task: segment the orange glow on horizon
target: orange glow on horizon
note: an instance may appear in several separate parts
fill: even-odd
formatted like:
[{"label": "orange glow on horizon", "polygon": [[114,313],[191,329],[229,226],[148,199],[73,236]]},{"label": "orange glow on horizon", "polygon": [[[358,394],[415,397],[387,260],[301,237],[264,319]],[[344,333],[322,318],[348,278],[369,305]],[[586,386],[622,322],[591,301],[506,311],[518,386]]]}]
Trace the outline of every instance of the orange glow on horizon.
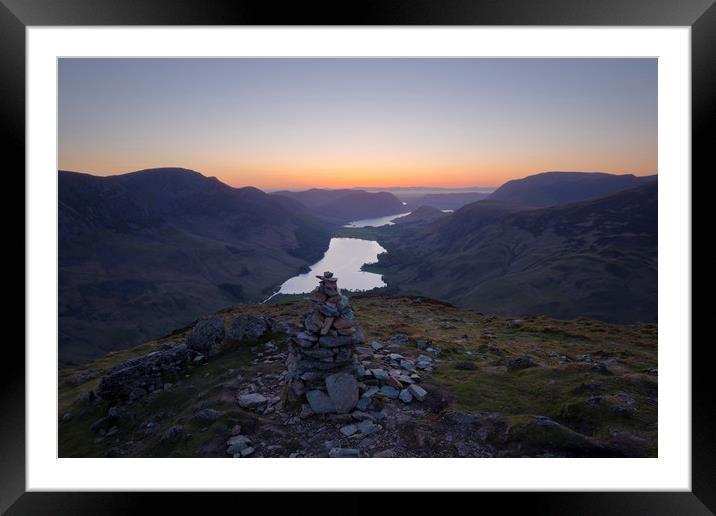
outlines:
[{"label": "orange glow on horizon", "polygon": [[656,174],[656,167],[636,162],[627,166],[605,163],[598,165],[569,160],[559,161],[553,164],[542,162],[532,164],[515,162],[507,163],[492,163],[479,166],[440,166],[435,164],[395,167],[343,167],[322,165],[287,168],[278,166],[260,165],[253,166],[212,163],[203,165],[184,162],[127,162],[126,166],[98,167],[99,171],[84,167],[75,167],[71,160],[62,160],[60,169],[90,173],[94,175],[107,176],[151,168],[168,167],[179,167],[194,170],[208,177],[215,177],[233,187],[253,186],[264,190],[324,188],[328,189],[361,187],[370,188],[415,187],[456,188],[475,187],[496,188],[508,181],[547,171],[563,171],[604,172],[616,174],[632,174],[640,176]]}]

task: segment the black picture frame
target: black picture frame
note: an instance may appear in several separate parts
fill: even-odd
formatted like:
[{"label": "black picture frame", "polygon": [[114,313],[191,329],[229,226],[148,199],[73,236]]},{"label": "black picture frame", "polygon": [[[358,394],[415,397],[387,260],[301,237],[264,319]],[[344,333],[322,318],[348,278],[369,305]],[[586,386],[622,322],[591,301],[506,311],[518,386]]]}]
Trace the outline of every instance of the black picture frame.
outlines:
[{"label": "black picture frame", "polygon": [[[190,0],[0,0],[0,112],[5,162],[8,166],[4,179],[16,181],[13,192],[24,191],[25,149],[25,30],[28,26],[143,25],[454,25],[690,26],[692,30],[692,169],[705,168],[711,152],[716,114],[716,10],[713,0],[439,0],[366,1],[325,4]],[[713,514],[716,509],[716,433],[710,387],[713,365],[707,340],[692,346],[692,492],[529,493],[480,493],[479,511],[495,504],[501,512],[523,509],[533,514]],[[124,514],[148,512],[157,501],[165,512],[206,510],[206,495],[126,493],[49,493],[25,492],[25,354],[17,339],[5,343],[2,358],[4,372],[0,377],[1,414],[0,423],[0,511],[9,514]],[[237,503],[247,509],[253,505],[255,494],[218,494],[222,502]],[[347,513],[373,503],[353,494],[341,502],[340,512]],[[423,504],[421,496],[399,503],[403,513]],[[22,251],[5,257],[19,269],[28,257]],[[24,239],[24,228],[17,225],[17,248]],[[381,499],[381,513],[392,509]],[[687,348],[690,343],[669,343]],[[18,316],[11,325],[20,327]],[[16,309],[22,304],[14,297]]]}]

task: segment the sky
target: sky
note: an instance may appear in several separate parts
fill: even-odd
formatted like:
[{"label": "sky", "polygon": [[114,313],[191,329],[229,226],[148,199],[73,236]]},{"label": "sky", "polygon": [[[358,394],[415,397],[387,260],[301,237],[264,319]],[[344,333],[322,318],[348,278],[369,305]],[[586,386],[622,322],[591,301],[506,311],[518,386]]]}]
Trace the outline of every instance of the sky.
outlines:
[{"label": "sky", "polygon": [[508,180],[544,171],[598,171],[644,175],[657,173],[657,59],[523,59],[265,58],[195,59],[131,58],[89,59],[59,59],[59,169],[109,175],[156,167],[187,167],[235,186],[255,186],[263,189],[413,186],[456,188],[474,186],[496,187]]}]

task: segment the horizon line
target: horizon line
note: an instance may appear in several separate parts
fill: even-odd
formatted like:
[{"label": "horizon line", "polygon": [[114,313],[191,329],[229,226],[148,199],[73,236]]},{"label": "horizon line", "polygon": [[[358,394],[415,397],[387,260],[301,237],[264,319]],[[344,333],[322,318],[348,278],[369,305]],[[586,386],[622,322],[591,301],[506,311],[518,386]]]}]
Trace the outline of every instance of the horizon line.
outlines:
[{"label": "horizon line", "polygon": [[467,193],[491,193],[510,181],[524,179],[532,176],[549,173],[569,173],[592,174],[597,173],[618,176],[627,176],[646,177],[658,175],[658,171],[652,171],[642,174],[631,172],[618,173],[595,170],[547,170],[537,171],[524,175],[510,178],[497,185],[467,186],[448,186],[444,185],[436,186],[417,185],[399,186],[395,185],[389,186],[337,186],[333,187],[320,185],[306,186],[290,186],[270,187],[258,186],[251,184],[247,184],[236,186],[229,183],[217,176],[208,175],[196,169],[179,166],[160,166],[156,167],[142,168],[134,170],[119,172],[111,172],[105,174],[57,167],[57,173],[66,172],[84,174],[96,177],[113,177],[147,171],[172,169],[189,171],[200,175],[208,179],[214,179],[232,188],[243,188],[250,187],[259,189],[269,193],[284,191],[297,192],[315,189],[325,190],[458,190]]}]

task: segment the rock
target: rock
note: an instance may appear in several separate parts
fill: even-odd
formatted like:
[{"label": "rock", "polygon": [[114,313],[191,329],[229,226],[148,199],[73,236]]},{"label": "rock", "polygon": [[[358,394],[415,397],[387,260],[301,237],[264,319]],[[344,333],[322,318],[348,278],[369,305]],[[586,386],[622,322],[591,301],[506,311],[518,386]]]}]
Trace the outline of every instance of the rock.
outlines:
[{"label": "rock", "polygon": [[420,354],[416,360],[415,365],[417,369],[425,370],[433,366],[434,359],[426,355]]},{"label": "rock", "polygon": [[247,314],[242,314],[233,319],[230,323],[226,336],[229,341],[234,342],[255,342],[268,332],[269,325],[264,317]]},{"label": "rock", "polygon": [[462,370],[476,370],[477,368],[476,364],[474,362],[470,361],[459,361],[454,364],[455,369]]},{"label": "rock", "polygon": [[369,356],[373,355],[373,349],[369,347],[364,347],[356,346],[355,350],[357,354],[365,356]]},{"label": "rock", "polygon": [[588,437],[560,424],[549,418],[542,416],[534,416],[525,421],[521,421],[510,426],[508,432],[508,437],[512,443],[517,444],[523,452],[528,452],[542,455],[546,452],[556,453],[561,456],[592,457],[609,456],[609,451],[601,444]]},{"label": "rock", "polygon": [[399,395],[399,399],[405,403],[408,404],[412,402],[413,398],[412,394],[410,393],[409,389],[404,389],[400,391]]},{"label": "rock", "polygon": [[341,435],[342,434],[346,436],[350,436],[354,434],[358,431],[358,427],[354,424],[350,424],[340,428]]},{"label": "rock", "polygon": [[580,355],[577,360],[581,362],[586,362],[590,363],[594,361],[593,360],[591,356],[587,354],[583,355]]},{"label": "rock", "polygon": [[325,382],[329,397],[335,408],[338,413],[346,413],[354,408],[358,400],[358,383],[354,376],[347,373],[337,373],[326,378]]},{"label": "rock", "polygon": [[224,415],[224,412],[217,410],[208,408],[206,409],[202,409],[195,413],[195,418],[204,421],[212,421],[216,420],[220,418]]},{"label": "rock", "polygon": [[246,457],[254,453],[255,449],[252,447],[245,447],[247,448],[243,448],[240,452],[241,457]]},{"label": "rock", "polygon": [[258,393],[250,393],[250,394],[239,395],[238,401],[239,405],[243,408],[256,409],[266,405],[268,401],[266,397]]},{"label": "rock", "polygon": [[396,457],[396,455],[395,451],[391,448],[376,452],[371,456],[374,458],[392,458]]},{"label": "rock", "polygon": [[176,442],[183,436],[184,430],[181,425],[174,425],[167,429],[162,435],[160,440],[164,443],[172,443]]},{"label": "rock", "polygon": [[387,372],[383,369],[377,368],[379,369],[371,369],[371,372],[376,380],[383,382],[387,381],[390,377]]},{"label": "rock", "polygon": [[393,376],[390,376],[390,377],[386,383],[386,384],[399,390],[403,388],[403,387],[402,383]]},{"label": "rock", "polygon": [[356,410],[363,411],[367,410],[370,406],[373,400],[369,397],[361,397],[358,401],[355,406]]},{"label": "rock", "polygon": [[319,345],[324,348],[329,348],[345,346],[356,344],[362,341],[361,335],[356,334],[351,336],[340,336],[322,335],[319,339]]},{"label": "rock", "polygon": [[362,397],[365,398],[369,398],[373,396],[378,393],[380,389],[377,387],[370,387],[363,393]]},{"label": "rock", "polygon": [[211,356],[216,354],[221,351],[223,340],[225,335],[224,322],[221,317],[212,317],[214,318],[201,320],[197,322],[187,340],[186,344],[189,349]]},{"label": "rock", "polygon": [[300,413],[299,416],[300,419],[306,419],[314,415],[315,413],[310,407],[309,405],[303,405]]},{"label": "rock", "polygon": [[288,334],[293,332],[295,329],[295,324],[290,320],[273,320],[266,317],[267,323],[270,323],[270,328],[271,332],[276,333]]},{"label": "rock", "polygon": [[399,363],[400,367],[405,370],[409,372],[414,372],[416,368],[414,364],[411,362],[407,360],[401,360]]},{"label": "rock", "polygon": [[518,358],[507,360],[507,370],[518,370],[537,366],[530,358],[526,357],[518,357]]},{"label": "rock", "polygon": [[649,368],[644,371],[646,374],[653,375],[658,375],[658,368]]},{"label": "rock", "polygon": [[409,342],[409,338],[406,334],[399,333],[392,336],[388,339],[388,342],[395,344],[405,344]]},{"label": "rock", "polygon": [[379,425],[377,425],[369,419],[365,419],[356,425],[358,430],[363,434],[368,435],[380,431],[382,427]]},{"label": "rock", "polygon": [[397,399],[399,396],[399,391],[395,388],[391,386],[387,385],[385,385],[380,388],[380,393],[389,398],[393,399]]},{"label": "rock", "polygon": [[375,341],[375,340],[371,343],[371,347],[374,351],[378,351],[380,350],[384,347],[379,341]]},{"label": "rock", "polygon": [[320,414],[324,414],[336,412],[336,408],[330,397],[324,392],[320,390],[311,390],[306,393],[306,397],[313,413]]},{"label": "rock", "polygon": [[80,398],[83,402],[87,403],[95,401],[97,398],[94,391],[90,390],[83,394],[81,398]]},{"label": "rock", "polygon": [[428,394],[426,390],[420,386],[416,384],[412,384],[407,387],[411,395],[419,401],[424,401]]},{"label": "rock", "polygon": [[[183,370],[188,362],[189,356],[189,350],[185,344],[179,344],[129,360],[113,368],[101,379],[97,389],[97,395],[109,402],[133,400],[144,396],[151,390],[160,390],[168,379],[172,379],[178,376]],[[95,396],[92,392],[90,400]]]},{"label": "rock", "polygon": [[343,448],[332,448],[329,453],[329,458],[355,458],[359,457],[359,449]]},{"label": "rock", "polygon": [[67,422],[71,420],[72,418],[72,414],[69,412],[67,412],[63,414],[62,420],[63,422]]},{"label": "rock", "polygon": [[226,443],[228,447],[227,450],[227,454],[232,455],[242,452],[242,450],[249,448],[252,440],[248,437],[243,435],[238,435],[229,439]]},{"label": "rock", "polygon": [[80,373],[71,378],[70,382],[75,385],[79,385],[97,377],[102,371],[102,369],[95,368]]},{"label": "rock", "polygon": [[107,416],[111,418],[113,422],[121,421],[121,420],[129,418],[129,412],[126,406],[121,405],[117,405],[109,408],[108,413],[107,411]]},{"label": "rock", "polygon": [[94,422],[91,426],[91,431],[95,433],[104,433],[111,427],[112,423],[112,419],[108,416],[104,416]]},{"label": "rock", "polygon": [[431,341],[427,339],[419,339],[417,340],[416,341],[416,347],[419,349],[425,349],[429,347],[431,342]]}]

